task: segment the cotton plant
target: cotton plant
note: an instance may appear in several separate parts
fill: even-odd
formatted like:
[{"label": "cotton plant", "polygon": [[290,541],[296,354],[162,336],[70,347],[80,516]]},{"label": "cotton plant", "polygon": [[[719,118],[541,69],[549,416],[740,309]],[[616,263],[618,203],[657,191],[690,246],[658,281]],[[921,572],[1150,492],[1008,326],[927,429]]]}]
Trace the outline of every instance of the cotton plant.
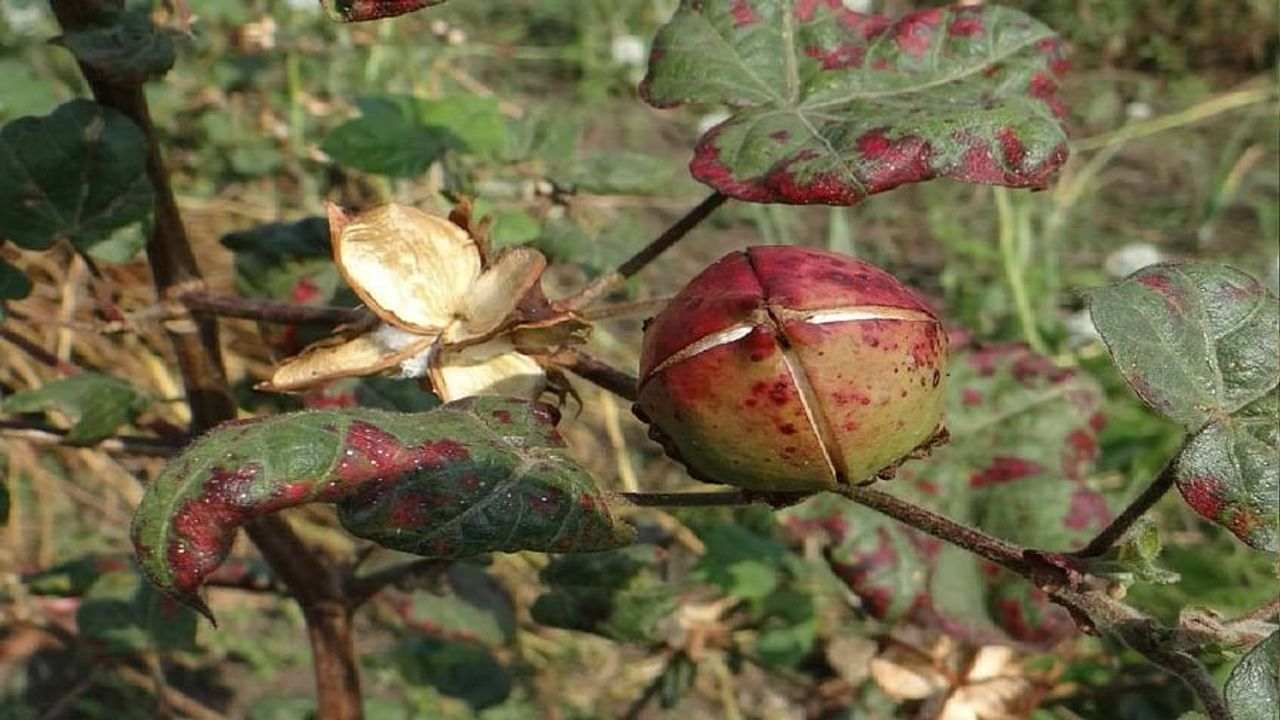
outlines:
[{"label": "cotton plant", "polygon": [[328,212],[333,257],[342,276],[375,317],[372,322],[342,329],[281,363],[260,389],[279,392],[302,391],[339,378],[376,375],[422,379],[444,402],[476,395],[497,395],[533,399],[548,388],[547,365],[554,353],[584,340],[589,326],[572,314],[553,309],[541,292],[540,277],[547,264],[542,253],[527,247],[509,248],[495,255],[488,251],[483,224],[473,224],[465,205],[445,219],[408,206],[389,203],[352,216],[332,204]]}]

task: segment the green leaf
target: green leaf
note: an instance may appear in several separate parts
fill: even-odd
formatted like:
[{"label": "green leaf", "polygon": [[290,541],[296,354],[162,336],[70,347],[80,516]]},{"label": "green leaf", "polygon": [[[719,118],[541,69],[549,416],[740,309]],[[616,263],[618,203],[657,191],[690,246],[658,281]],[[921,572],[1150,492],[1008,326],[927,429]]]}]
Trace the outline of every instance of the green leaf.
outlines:
[{"label": "green leaf", "polygon": [[321,149],[341,165],[366,172],[397,177],[413,177],[421,174],[450,148],[461,146],[461,141],[446,130],[439,128],[427,128],[416,121],[410,107],[384,98],[373,98],[360,101],[361,116],[345,123],[331,131],[321,143]]},{"label": "green leaf", "polygon": [[70,51],[80,63],[91,68],[109,81],[116,84],[137,84],[163,76],[175,63],[175,50],[170,33],[156,27],[151,20],[149,8],[139,8],[129,11],[106,13],[90,27],[68,33],[55,40]]},{"label": "green leaf", "polygon": [[394,549],[428,557],[453,558],[493,551],[535,550],[561,552],[604,550],[629,543],[634,531],[614,516],[589,474],[568,455],[555,428],[556,414],[546,406],[506,398],[478,397],[452,402],[428,413],[405,414],[366,409],[293,413],[226,425],[208,433],[171,462],[146,491],[132,522],[134,545],[144,571],[157,586],[207,613],[197,593],[205,577],[225,559],[237,528],[254,517],[311,502],[336,503],[341,523],[352,533]]},{"label": "green leaf", "polygon": [[86,249],[86,253],[93,259],[114,264],[124,264],[132,261],[145,246],[147,238],[146,223],[127,226],[113,232],[110,236],[91,245]]},{"label": "green leaf", "polygon": [[515,621],[513,602],[503,587],[480,567],[464,563],[456,563],[449,568],[444,577],[444,586],[430,592],[416,592],[399,609],[406,626],[443,639],[471,642],[491,647],[501,646],[509,642],[514,635]]},{"label": "green leaf", "polygon": [[434,100],[426,100],[408,96],[383,96],[359,99],[361,116],[333,129],[322,143],[322,149],[340,164],[367,172],[400,177],[418,176],[450,149],[492,157],[503,151],[507,143],[506,124],[499,112],[496,99],[473,96],[457,96]]},{"label": "green leaf", "polygon": [[110,436],[121,426],[130,422],[150,404],[150,399],[125,382],[112,377],[92,372],[84,372],[70,377],[49,382],[37,389],[15,393],[0,403],[0,410],[6,413],[25,413],[57,410],[73,418],[74,424],[65,437],[65,441],[72,444],[90,445]]},{"label": "green leaf", "polygon": [[20,57],[2,57],[0,61],[0,77],[5,78],[4,93],[0,95],[0,120],[6,120],[20,116],[42,112],[57,105],[60,99],[59,89],[39,74],[31,61]]},{"label": "green leaf", "polygon": [[32,283],[22,270],[9,263],[0,256],[0,301],[21,299],[29,295],[32,288]]},{"label": "green leaf", "polygon": [[0,231],[17,245],[30,249],[44,249],[63,237],[81,249],[87,248],[119,228],[146,217],[152,206],[153,190],[146,172],[147,143],[144,135],[125,115],[87,100],[74,100],[59,107],[50,116],[18,118],[0,129]]},{"label": "green leaf", "polygon": [[106,573],[92,584],[76,612],[76,624],[84,638],[99,645],[101,651],[112,654],[131,655],[147,650],[194,649],[197,616],[189,609],[156,590],[135,569],[129,568],[125,571]]},{"label": "green leaf", "polygon": [[778,568],[785,553],[785,547],[775,541],[761,536],[737,525],[721,524],[712,527],[700,536],[706,545],[706,551],[694,569],[694,577],[716,585],[729,594],[744,599],[761,599],[772,593],[779,583]]},{"label": "green leaf", "polygon": [[654,571],[657,558],[654,546],[640,545],[602,553],[562,556],[553,560],[539,575],[549,589],[532,604],[530,612],[535,621],[550,626],[595,633],[621,642],[648,643],[658,640],[658,623],[676,609],[679,589],[660,579]]},{"label": "green leaf", "polygon": [[1280,631],[1277,631],[1254,647],[1234,668],[1226,681],[1225,696],[1234,720],[1275,720],[1277,709],[1280,705]]},{"label": "green leaf", "polygon": [[221,243],[235,254],[235,278],[237,291],[242,295],[275,298],[301,304],[327,303],[332,301],[341,281],[331,258],[328,223],[325,218],[312,216],[288,223],[270,223],[222,236]]},{"label": "green leaf", "polygon": [[1179,581],[1181,575],[1158,565],[1157,560],[1163,548],[1157,525],[1148,517],[1144,516],[1139,518],[1118,542],[1101,557],[1089,560],[1086,565],[1089,573],[1110,579],[1127,587],[1136,582],[1144,582],[1156,584],[1172,584]]},{"label": "green leaf", "polygon": [[465,700],[476,710],[499,704],[511,694],[512,677],[488,650],[471,644],[444,641],[432,638],[418,638],[403,643],[396,651],[397,666],[406,680],[413,685],[432,685],[443,694]]},{"label": "green leaf", "polygon": [[780,519],[791,535],[797,539],[818,533],[828,543],[825,555],[834,573],[862,599],[868,612],[875,617],[892,621],[901,618],[913,608],[927,589],[928,567],[926,560],[915,549],[915,538],[906,527],[880,514],[863,509],[838,496],[823,494],[781,512]]},{"label": "green leaf", "polygon": [[42,571],[26,575],[22,579],[28,591],[37,595],[51,595],[67,597],[79,597],[85,595],[100,578],[108,574],[129,572],[131,569],[128,557],[116,555],[103,555],[89,554],[57,565]]},{"label": "green leaf", "polygon": [[1091,294],[1092,318],[1125,380],[1150,407],[1181,424],[1192,436],[1176,460],[1176,479],[1182,495],[1197,512],[1227,528],[1252,547],[1273,552],[1280,550],[1280,467],[1274,462],[1280,451],[1280,342],[1280,300],[1247,274],[1226,266],[1203,264],[1163,264],[1146,267],[1123,281]]},{"label": "green leaf", "polygon": [[699,139],[690,168],[695,178],[732,197],[755,202],[850,204],[902,184],[938,177],[1019,187],[1042,187],[1067,157],[1066,137],[1060,119],[1066,110],[1055,95],[1064,64],[1060,39],[1048,28],[1018,11],[990,5],[934,7],[895,20],[849,11],[838,3],[796,3],[789,0],[682,0],[679,10],[657,35],[641,93],[648,102],[661,108],[684,103],[725,103],[733,114]]},{"label": "green leaf", "polygon": [[412,99],[417,121],[424,126],[444,129],[461,140],[466,151],[491,158],[505,151],[508,143],[507,124],[500,112],[497,98],[474,95],[456,95],[433,100]]}]

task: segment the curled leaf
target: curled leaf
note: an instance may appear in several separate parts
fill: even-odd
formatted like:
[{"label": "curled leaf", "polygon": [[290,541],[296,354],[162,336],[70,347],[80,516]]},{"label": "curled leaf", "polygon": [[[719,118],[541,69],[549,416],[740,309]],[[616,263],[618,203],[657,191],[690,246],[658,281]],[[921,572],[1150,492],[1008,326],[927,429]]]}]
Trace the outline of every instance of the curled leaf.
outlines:
[{"label": "curled leaf", "polygon": [[224,425],[207,434],[171,462],[148,489],[133,519],[133,542],[143,570],[156,586],[209,615],[197,592],[206,577],[225,560],[237,528],[257,516],[312,502],[336,503],[342,524],[352,533],[395,549],[435,558],[454,558],[483,552],[529,550],[567,552],[609,549],[629,543],[633,530],[614,515],[588,473],[569,457],[555,428],[555,413],[545,406],[512,399],[485,397],[452,402],[428,413],[408,414],[366,409],[302,412]]}]

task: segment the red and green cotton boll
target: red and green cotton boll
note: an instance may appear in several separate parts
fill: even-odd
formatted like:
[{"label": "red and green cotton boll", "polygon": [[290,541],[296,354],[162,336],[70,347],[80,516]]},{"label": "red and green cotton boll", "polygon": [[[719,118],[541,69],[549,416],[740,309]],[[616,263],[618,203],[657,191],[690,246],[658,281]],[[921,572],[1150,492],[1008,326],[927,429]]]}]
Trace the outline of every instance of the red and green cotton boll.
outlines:
[{"label": "red and green cotton boll", "polygon": [[911,453],[922,452],[945,437],[943,418],[947,341],[937,317],[917,295],[881,269],[846,256],[809,248],[765,245],[728,254],[695,277],[645,329],[637,414],[651,425],[651,436],[700,479],[760,491],[819,491],[888,474]]}]

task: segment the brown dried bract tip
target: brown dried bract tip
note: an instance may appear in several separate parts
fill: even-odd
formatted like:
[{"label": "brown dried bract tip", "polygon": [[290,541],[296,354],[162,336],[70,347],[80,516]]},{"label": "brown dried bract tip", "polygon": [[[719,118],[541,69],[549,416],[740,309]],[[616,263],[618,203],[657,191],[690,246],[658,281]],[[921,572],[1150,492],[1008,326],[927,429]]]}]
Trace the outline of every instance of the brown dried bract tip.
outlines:
[{"label": "brown dried bract tip", "polygon": [[935,315],[917,295],[882,270],[852,258],[809,248],[769,245],[732,253],[700,273],[647,327],[641,361],[641,383],[637,414],[651,423],[651,434],[697,478],[760,491],[817,490],[872,480],[891,471],[904,460],[945,440],[943,414],[946,338]]}]

